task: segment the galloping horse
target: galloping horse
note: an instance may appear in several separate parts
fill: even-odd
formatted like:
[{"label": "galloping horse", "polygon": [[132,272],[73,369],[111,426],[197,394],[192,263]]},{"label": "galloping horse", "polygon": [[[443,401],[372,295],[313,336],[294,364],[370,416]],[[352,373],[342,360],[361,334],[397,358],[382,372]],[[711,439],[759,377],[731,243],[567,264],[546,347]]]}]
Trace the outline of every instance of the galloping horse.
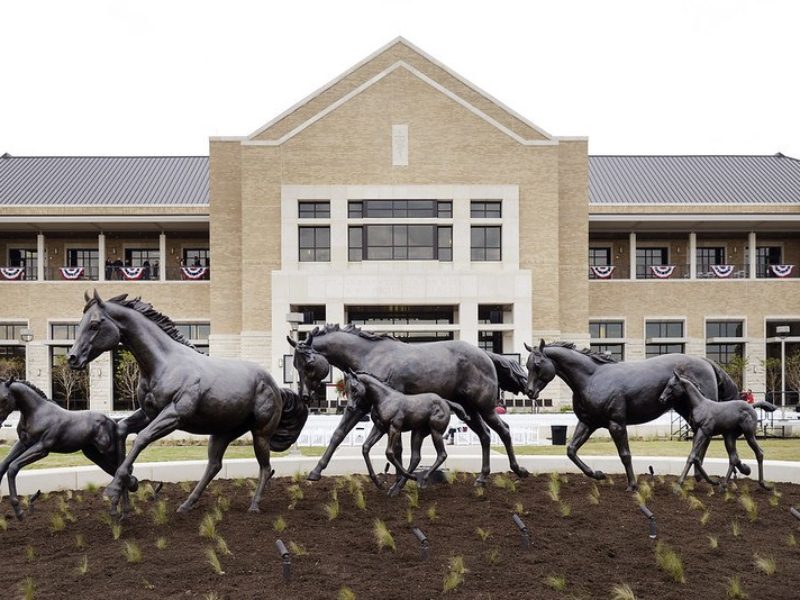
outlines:
[{"label": "galloping horse", "polygon": [[597,428],[605,428],[609,430],[627,474],[628,490],[636,490],[637,484],[632,465],[626,426],[651,421],[672,408],[691,424],[691,409],[685,402],[661,403],[659,399],[675,368],[679,367],[696,382],[703,395],[713,400],[729,400],[738,398],[738,388],[725,372],[710,360],[679,354],[670,354],[654,357],[643,361],[618,363],[606,355],[586,350],[577,350],[574,344],[563,342],[547,344],[542,339],[537,349],[524,345],[530,353],[527,363],[528,372],[527,393],[533,400],[537,399],[542,389],[558,375],[573,391],[573,407],[578,422],[566,453],[584,474],[595,479],[604,479],[602,471],[593,471],[577,456],[577,452]]},{"label": "galloping horse", "polygon": [[[114,475],[124,455],[124,443],[119,443],[116,421],[97,411],[68,411],[48,399],[45,393],[31,383],[13,378],[0,381],[0,424],[15,410],[20,411],[21,416],[17,429],[19,439],[0,464],[0,482],[8,472],[9,499],[17,518],[21,520],[24,514],[20,507],[16,486],[16,474],[24,467],[46,457],[50,452],[67,453],[82,451],[84,455],[110,475]],[[134,491],[138,488],[136,478],[131,478],[129,485],[123,492],[123,505],[127,511],[127,490]]]},{"label": "galloping horse", "polygon": [[255,454],[260,467],[259,480],[249,510],[258,513],[260,499],[272,472],[270,468],[270,450],[281,451],[287,449],[297,438],[307,418],[308,408],[296,394],[286,389],[279,389],[271,375],[254,363],[209,357],[196,350],[180,333],[169,319],[138,298],[127,300],[127,293],[104,302],[95,291],[91,299],[87,294],[83,317],[67,359],[70,368],[81,369],[103,352],[116,348],[121,343],[130,349],[141,369],[136,398],[141,408],[131,418],[132,422],[149,421],[137,436],[131,451],[116,470],[114,481],[105,489],[115,511],[121,492],[130,480],[133,462],[147,445],[177,429],[199,434],[210,434],[206,472],[178,511],[185,512],[192,508],[210,481],[221,469],[223,453],[231,442],[248,431],[252,432]]},{"label": "galloping horse", "polygon": [[[520,365],[502,356],[485,352],[464,341],[445,341],[415,344],[406,344],[389,335],[370,333],[352,325],[341,328],[337,325],[326,325],[323,329],[315,328],[302,343],[289,342],[295,349],[294,364],[299,374],[301,395],[312,394],[322,377],[328,374],[318,355],[342,371],[366,371],[381,379],[394,389],[406,394],[435,393],[462,406],[471,419],[466,423],[479,437],[482,448],[482,470],[475,483],[484,484],[489,474],[490,435],[487,425],[497,432],[506,447],[511,469],[520,477],[527,477],[527,471],[516,462],[509,427],[494,411],[499,388],[522,393],[525,388],[525,373]],[[336,448],[367,411],[347,409],[322,458],[308,476],[309,480],[318,480]]]}]

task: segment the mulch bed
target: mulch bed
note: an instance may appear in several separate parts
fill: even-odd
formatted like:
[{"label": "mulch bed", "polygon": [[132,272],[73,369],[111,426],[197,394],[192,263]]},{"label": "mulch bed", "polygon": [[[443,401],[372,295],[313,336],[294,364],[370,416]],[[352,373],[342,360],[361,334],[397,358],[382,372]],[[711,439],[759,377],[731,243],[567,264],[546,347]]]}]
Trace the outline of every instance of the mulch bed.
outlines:
[{"label": "mulch bed", "polygon": [[[471,475],[457,474],[455,482],[422,489],[412,518],[430,539],[430,558],[423,562],[408,520],[409,500],[405,494],[391,499],[361,476],[366,511],[355,507],[351,479],[325,477],[321,482],[299,484],[304,497],[290,510],[289,478],[272,480],[258,515],[247,512],[253,481],[214,481],[190,515],[173,513],[187,494],[180,485],[166,484],[159,496],[169,508],[167,525],[155,525],[152,516],[155,503],[143,497],[135,502],[137,510],[122,523],[121,537],[115,541],[106,514],[108,506],[99,490],[51,494],[35,503],[35,513],[21,523],[13,519],[7,499],[2,500],[8,530],[0,530],[0,588],[3,598],[18,598],[26,577],[35,583],[35,598],[245,598],[336,598],[345,585],[360,599],[457,597],[464,598],[610,598],[613,585],[627,583],[639,598],[726,598],[729,577],[737,574],[750,599],[798,598],[800,547],[789,545],[787,538],[792,532],[800,544],[800,522],[790,516],[789,506],[800,506],[800,485],[780,485],[777,507],[770,504],[771,493],[759,490],[752,482],[742,480],[731,499],[701,483],[689,494],[705,506],[692,508],[689,500],[673,490],[674,478],[653,479],[653,495],[647,503],[657,517],[659,539],[681,555],[687,581],[680,585],[655,565],[655,542],[648,537],[647,522],[619,475],[613,484],[599,483],[599,505],[588,501],[594,482],[578,475],[562,476],[560,500],[570,506],[571,516],[563,517],[561,505],[548,497],[549,474],[518,481],[516,492],[490,484],[479,498]],[[222,497],[231,504],[215,527],[233,554],[219,556],[224,574],[216,574],[207,560],[206,549],[217,544],[199,535],[200,524]],[[278,538],[301,545],[308,554],[293,557],[293,578],[284,583],[274,541]],[[443,594],[443,583],[451,557],[462,556],[467,572],[456,590]],[[395,537],[396,551],[378,549],[372,530],[376,518],[383,520]],[[531,549],[523,549],[511,514],[520,508],[531,535]],[[775,559],[778,571],[770,577],[754,568],[754,553]],[[757,504],[758,518],[751,522],[738,498],[743,489]],[[124,541],[136,543],[142,552],[141,562],[129,564],[122,553]],[[339,516],[330,521],[323,507],[338,488]],[[62,531],[52,532],[51,518],[55,513],[75,517]],[[561,592],[546,583],[549,575],[564,576],[567,587]],[[286,521],[286,530],[277,534],[273,525],[279,515]],[[76,534],[84,537],[86,548],[76,549]],[[718,538],[718,550],[710,549],[708,535]],[[160,551],[155,544],[159,536],[166,539],[167,547]],[[81,575],[78,568],[85,555],[89,570]],[[478,527],[491,533],[485,541],[475,532]],[[732,535],[732,522],[740,524],[739,537]],[[710,513],[706,525],[700,522],[705,509]],[[500,483],[518,480],[503,475]],[[427,514],[435,505],[435,519]]]}]

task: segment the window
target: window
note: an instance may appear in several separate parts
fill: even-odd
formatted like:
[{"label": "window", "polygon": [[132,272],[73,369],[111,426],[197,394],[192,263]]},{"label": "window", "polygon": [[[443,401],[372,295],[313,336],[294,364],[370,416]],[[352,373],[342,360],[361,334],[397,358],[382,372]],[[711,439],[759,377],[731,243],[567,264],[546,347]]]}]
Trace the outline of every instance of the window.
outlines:
[{"label": "window", "polygon": [[19,379],[26,379],[26,348],[22,345],[0,345],[0,378],[6,379],[13,376]]},{"label": "window", "polygon": [[9,322],[0,322],[0,340],[6,340],[21,341],[20,337],[22,330],[27,327],[25,323]]},{"label": "window", "polygon": [[209,248],[185,248],[183,251],[184,266],[195,267],[201,266],[206,267],[210,267],[210,252]]},{"label": "window", "polygon": [[479,324],[501,324],[504,322],[503,315],[504,307],[501,305],[478,305],[478,320]]},{"label": "window", "polygon": [[624,321],[594,321],[589,324],[591,339],[601,339],[605,338],[620,339],[624,338]]},{"label": "window", "polygon": [[710,265],[720,265],[725,264],[725,247],[703,247],[696,249],[696,259],[698,272],[702,272],[705,273],[710,271]]},{"label": "window", "polygon": [[646,321],[646,338],[650,339],[655,338],[683,338],[684,325],[683,321],[669,320],[663,321]]},{"label": "window", "polygon": [[636,248],[636,258],[637,278],[651,278],[653,275],[649,267],[652,266],[660,266],[668,264],[668,248],[664,247],[659,247],[655,248]]},{"label": "window", "polygon": [[684,344],[680,343],[673,344],[646,344],[646,359],[665,354],[676,353],[684,353]]},{"label": "window", "polygon": [[298,216],[300,219],[309,218],[330,218],[330,201],[299,201],[298,206]]},{"label": "window", "polygon": [[451,331],[416,331],[412,332],[406,331],[389,331],[387,333],[402,342],[411,344],[418,343],[427,343],[431,342],[453,340],[455,334]]},{"label": "window", "polygon": [[501,207],[502,205],[501,201],[495,201],[473,200],[470,207],[471,211],[470,217],[475,218],[501,218],[502,214]]},{"label": "window", "polygon": [[307,325],[324,325],[326,322],[326,305],[291,305],[291,312],[303,313],[303,320],[302,324]]},{"label": "window", "polygon": [[365,200],[361,201],[348,201],[348,218],[452,218],[452,201],[426,200]]},{"label": "window", "polygon": [[739,320],[715,320],[715,321],[706,321],[706,338],[739,338],[743,337],[743,321]]},{"label": "window", "polygon": [[624,344],[590,344],[590,349],[595,352],[606,354],[615,360],[619,362],[624,360]]},{"label": "window", "polygon": [[607,247],[591,247],[589,250],[589,266],[611,266],[611,249]]},{"label": "window", "polygon": [[757,277],[769,277],[774,276],[769,265],[782,264],[782,248],[779,246],[772,246],[770,247],[757,247],[756,259]]},{"label": "window", "polygon": [[500,261],[502,256],[501,251],[501,226],[473,226],[471,229],[471,261]]},{"label": "window", "polygon": [[9,251],[9,267],[20,267],[24,268],[24,278],[28,280],[35,280],[37,276],[37,251],[32,249],[18,248],[11,248]]},{"label": "window", "polygon": [[438,306],[434,305],[424,306],[415,306],[347,306],[347,322],[359,325],[395,325],[399,324],[424,325],[434,325],[453,324],[455,320],[455,311],[453,306]]},{"label": "window", "polygon": [[50,326],[50,339],[55,340],[61,340],[74,341],[76,338],[78,324],[62,323],[52,323]]},{"label": "window", "polygon": [[125,266],[145,266],[144,263],[148,262],[151,266],[159,262],[160,253],[158,248],[127,248],[125,251]]},{"label": "window", "polygon": [[71,248],[66,250],[66,266],[71,267],[83,267],[84,271],[84,276],[88,278],[97,278],[99,273],[99,252],[97,249]]},{"label": "window", "polygon": [[349,261],[374,260],[429,260],[452,261],[452,227],[431,225],[368,225],[349,227],[348,255]]},{"label": "window", "polygon": [[186,323],[176,324],[176,328],[186,339],[194,341],[207,342],[210,332],[210,323],[200,322],[202,323]]},{"label": "window", "polygon": [[325,226],[323,227],[299,227],[299,258],[300,262],[326,262],[330,261],[330,227]]},{"label": "window", "polygon": [[50,346],[50,355],[52,399],[68,410],[84,410],[88,408],[89,382],[88,369],[77,371],[70,368],[65,361],[69,350],[69,346]]},{"label": "window", "polygon": [[498,354],[502,354],[503,350],[503,336],[502,332],[484,331],[480,331],[478,334],[478,345],[482,350]]}]

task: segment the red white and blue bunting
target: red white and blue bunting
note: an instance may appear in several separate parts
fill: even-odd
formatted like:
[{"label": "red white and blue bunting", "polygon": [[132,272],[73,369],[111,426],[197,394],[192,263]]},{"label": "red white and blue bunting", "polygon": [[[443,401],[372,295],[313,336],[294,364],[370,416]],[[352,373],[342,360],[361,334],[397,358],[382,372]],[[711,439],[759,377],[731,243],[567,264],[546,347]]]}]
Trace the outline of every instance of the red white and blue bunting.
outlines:
[{"label": "red white and blue bunting", "polygon": [[84,267],[77,266],[79,267],[62,267],[59,269],[61,277],[66,280],[76,280],[81,279],[84,273]]},{"label": "red white and blue bunting", "polygon": [[770,265],[770,268],[774,275],[780,278],[785,278],[790,276],[794,268],[794,265],[788,264],[789,265],[784,264],[780,265]]},{"label": "red white and blue bunting", "polygon": [[734,273],[735,265],[719,264],[715,265],[710,265],[710,269],[717,278],[729,278]]},{"label": "red white and blue bunting", "polygon": [[19,280],[24,279],[25,272],[24,267],[2,267],[0,270],[0,275],[3,279],[8,280]]},{"label": "red white and blue bunting", "polygon": [[591,266],[590,268],[592,273],[596,278],[603,279],[607,279],[611,278],[613,273],[615,269],[615,266]]},{"label": "red white and blue bunting", "polygon": [[675,265],[651,265],[650,269],[652,273],[656,278],[665,279],[671,277],[675,269]]},{"label": "red white and blue bunting", "polygon": [[181,268],[182,275],[184,279],[197,280],[204,278],[208,271],[208,267],[200,266],[185,266]]},{"label": "red white and blue bunting", "polygon": [[121,274],[122,272],[123,279],[128,280],[139,280],[143,278],[145,267],[119,267]]}]

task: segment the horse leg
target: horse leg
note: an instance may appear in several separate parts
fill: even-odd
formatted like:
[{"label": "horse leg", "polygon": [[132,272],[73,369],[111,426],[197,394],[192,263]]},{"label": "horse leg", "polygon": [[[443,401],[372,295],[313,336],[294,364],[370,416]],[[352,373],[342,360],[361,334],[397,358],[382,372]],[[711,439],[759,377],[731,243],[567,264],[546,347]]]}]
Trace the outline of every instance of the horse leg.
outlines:
[{"label": "horse leg", "polygon": [[8,469],[9,465],[25,451],[26,447],[23,442],[18,440],[6,456],[0,463],[0,484]]},{"label": "horse leg", "polygon": [[443,464],[447,457],[447,453],[445,447],[444,440],[442,432],[431,430],[431,438],[437,453],[437,457],[434,463],[425,474],[423,480],[426,482],[430,474],[434,472]]},{"label": "horse leg", "polygon": [[270,451],[269,440],[272,434],[272,428],[266,426],[262,430],[252,432],[255,454],[260,467],[259,474],[259,480],[253,495],[252,501],[248,511],[256,513],[260,512],[259,505],[267,483],[275,472],[271,469],[270,458]]},{"label": "horse leg", "polygon": [[333,454],[346,436],[367,413],[367,411],[352,409],[348,407],[345,412],[340,422],[332,436],[329,444],[324,453],[312,471],[308,474],[307,479],[311,481],[318,481],[321,477],[321,473],[328,465]]},{"label": "horse leg", "polygon": [[386,451],[386,458],[397,470],[399,474],[401,474],[408,479],[415,479],[414,475],[405,470],[402,464],[398,459],[395,453],[395,451],[397,444],[397,440],[401,435],[401,431],[394,426],[390,426],[389,431],[389,439]]},{"label": "horse leg", "polygon": [[[421,449],[424,439],[426,436],[425,431],[416,429],[412,430],[411,439],[411,455],[408,470],[412,475],[415,471],[421,460]],[[421,488],[427,487],[428,476],[432,470],[428,470],[418,481]]]},{"label": "horse leg", "polygon": [[624,424],[614,421],[610,421],[608,427],[609,431],[618,451],[619,456],[625,468],[628,481],[626,491],[635,491],[639,488],[633,468],[627,433],[627,429]]},{"label": "horse leg", "polygon": [[[117,452],[116,442],[110,439],[108,444],[103,445],[106,447],[99,447],[96,445],[87,446],[82,449],[83,454],[105,472],[113,477],[120,463]],[[130,510],[129,491],[135,491],[136,488],[131,489],[132,484],[123,490],[122,496],[123,510],[123,514],[127,514]],[[136,479],[131,477],[132,481]],[[135,486],[138,487],[138,481]]]},{"label": "horse leg", "polygon": [[[117,449],[117,464],[119,465],[124,460],[126,453],[126,440],[128,435],[133,434],[138,434],[151,422],[142,409],[138,409],[128,417],[122,419],[115,424],[115,437]],[[138,482],[135,477],[131,476],[131,480],[127,489],[134,492],[138,487]]]},{"label": "horse leg", "polygon": [[207,455],[208,453],[208,462],[206,470],[185,502],[178,507],[177,512],[182,513],[187,513],[193,508],[206,487],[214,477],[218,474],[222,467],[222,458],[228,446],[239,435],[228,433],[224,434],[214,434],[209,437]]},{"label": "horse leg", "polygon": [[695,433],[691,450],[684,468],[678,479],[678,484],[682,485],[691,467],[697,464],[703,445],[706,444],[706,436],[699,428]]},{"label": "horse leg", "polygon": [[759,484],[763,489],[772,490],[772,486],[767,485],[764,480],[763,471],[763,460],[764,454],[757,442],[755,436],[754,431],[750,431],[743,434],[748,444],[755,454],[758,466],[758,478]]},{"label": "horse leg", "polygon": [[567,456],[586,476],[598,480],[605,479],[605,474],[601,471],[593,471],[583,460],[578,457],[577,452],[589,438],[596,429],[588,425],[582,421],[579,420],[572,437],[567,447]]},{"label": "horse leg", "polygon": [[377,427],[373,426],[367,438],[362,445],[362,454],[368,470],[369,476],[378,489],[383,489],[383,485],[377,477],[372,464],[369,454],[372,447],[383,437],[384,433]]},{"label": "horse leg", "polygon": [[117,507],[124,489],[131,484],[132,465],[140,453],[151,443],[167,435],[176,429],[179,424],[179,417],[176,406],[176,402],[172,402],[165,407],[140,433],[135,440],[130,453],[126,456],[117,469],[111,483],[107,485],[104,492],[111,500],[111,515],[117,514]]},{"label": "horse leg", "polygon": [[24,451],[16,458],[11,462],[8,468],[8,476],[9,498],[17,519],[22,520],[24,513],[20,508],[16,485],[16,476],[20,469],[47,456],[49,452],[41,442],[37,442]]},{"label": "horse leg", "polygon": [[488,426],[492,428],[498,435],[501,439],[505,447],[509,461],[511,470],[521,478],[525,478],[529,475],[528,471],[524,467],[520,467],[517,461],[513,447],[509,426],[493,409],[492,411],[482,415]]},{"label": "horse leg", "polygon": [[[408,478],[404,476],[402,472],[396,469],[396,479],[387,493],[388,496],[393,497],[397,496],[403,488],[408,480]],[[395,456],[402,465],[402,456],[403,450],[402,439],[402,435],[398,435],[396,443],[394,447],[394,452]]]},{"label": "horse leg", "polygon": [[706,453],[712,438],[709,436],[704,436],[695,454],[695,457],[693,462],[695,470],[696,477],[700,476],[700,481],[705,481],[712,485],[712,486],[718,484],[706,472],[702,465],[702,458]]},{"label": "horse leg", "polygon": [[491,438],[488,427],[481,416],[476,410],[468,411],[470,420],[465,423],[479,438],[482,449],[482,466],[481,471],[475,482],[475,486],[480,486],[485,485],[490,473],[490,446]]}]

